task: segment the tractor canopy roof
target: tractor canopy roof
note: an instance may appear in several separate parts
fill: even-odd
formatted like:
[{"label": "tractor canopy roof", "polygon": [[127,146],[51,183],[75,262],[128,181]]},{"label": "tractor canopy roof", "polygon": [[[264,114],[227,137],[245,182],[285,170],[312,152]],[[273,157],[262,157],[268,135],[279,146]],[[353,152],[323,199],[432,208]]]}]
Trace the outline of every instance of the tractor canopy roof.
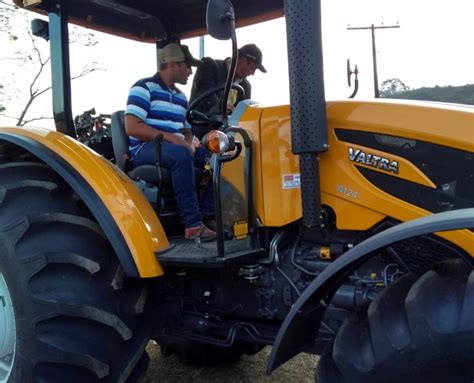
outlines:
[{"label": "tractor canopy roof", "polygon": [[[71,0],[67,1],[35,0],[14,0],[15,4],[20,7],[41,13],[45,15],[59,6],[67,6],[67,12],[71,23],[99,31],[119,36],[144,42],[154,42],[161,40],[182,39],[206,34],[206,14],[207,0]],[[283,0],[232,0],[234,7],[237,27],[245,26],[283,16]]]}]

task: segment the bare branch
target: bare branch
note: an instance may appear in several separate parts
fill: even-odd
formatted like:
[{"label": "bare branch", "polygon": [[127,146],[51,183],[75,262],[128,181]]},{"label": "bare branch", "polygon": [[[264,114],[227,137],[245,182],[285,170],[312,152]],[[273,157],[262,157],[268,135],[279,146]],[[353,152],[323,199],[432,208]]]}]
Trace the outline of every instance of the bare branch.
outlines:
[{"label": "bare branch", "polygon": [[24,126],[29,123],[34,121],[43,120],[51,120],[54,118],[52,117],[42,116],[40,117],[36,117],[28,120],[24,120],[21,124],[16,126]]},{"label": "bare branch", "polygon": [[79,44],[88,47],[94,46],[98,44],[98,41],[93,33],[89,32],[84,33],[83,31],[79,31],[78,27],[73,27],[70,34],[69,39],[70,44]]},{"label": "bare branch", "polygon": [[105,68],[97,67],[96,68],[97,62],[94,61],[85,65],[82,70],[78,75],[71,77],[71,80],[74,80],[85,76],[93,72],[100,71],[106,71],[106,69]]},{"label": "bare branch", "polygon": [[16,61],[23,60],[19,57],[7,57],[5,58],[0,58],[0,61],[13,60],[11,61],[18,60]]},{"label": "bare branch", "polygon": [[50,86],[48,87],[47,87],[40,91],[37,91],[35,94],[35,98],[39,97],[39,96],[48,91],[53,88]]},{"label": "bare branch", "polygon": [[[31,106],[37,98],[52,89],[51,83],[43,87],[41,80],[44,74],[46,67],[50,62],[50,57],[43,48],[39,41],[30,31],[28,18],[24,10],[5,0],[0,0],[0,37],[8,39],[13,49],[7,54],[12,57],[1,57],[0,62],[18,62],[17,71],[21,70],[25,75],[29,75],[27,88],[21,90],[15,85],[21,82],[13,75],[9,73],[2,73],[2,82],[8,81],[9,94],[0,89],[0,115],[16,120],[16,126],[23,126],[33,121],[53,118],[44,116],[25,119],[26,114],[31,113]],[[84,33],[80,30],[72,28],[70,35],[70,43],[76,43],[88,47],[98,44],[96,36],[91,32]],[[84,77],[93,72],[106,69],[98,67],[96,62],[85,65],[81,72],[70,79],[73,80]],[[14,99],[17,105],[19,100],[25,102],[22,110],[17,117],[5,115],[6,108],[13,108]],[[15,43],[27,36],[31,39],[31,47],[27,48],[22,45],[22,49],[18,49]]]},{"label": "bare branch", "polygon": [[37,72],[29,86],[29,98],[24,107],[17,121],[16,126],[24,126],[25,122],[24,121],[25,116],[34,100],[39,96],[51,88],[51,86],[39,92],[38,89],[34,89],[36,83],[38,79],[42,73],[44,68],[46,64],[50,59],[50,57],[43,62],[42,60],[41,53],[37,47],[35,41],[35,39],[28,29],[27,33],[32,42],[33,48],[36,53],[38,57],[39,65]]},{"label": "bare branch", "polygon": [[[38,92],[38,90],[33,91],[33,88],[41,74],[42,73],[45,66],[50,59],[50,57],[48,57],[48,58],[43,64],[40,60],[40,66],[38,69],[37,73],[32,81],[32,82],[30,85],[30,95],[32,96],[37,94]],[[45,90],[44,90],[39,94],[44,93]],[[51,88],[51,86],[46,89],[47,90]]]},{"label": "bare branch", "polygon": [[15,120],[18,118],[16,116],[12,116],[4,113],[0,113],[0,116],[10,119]]}]

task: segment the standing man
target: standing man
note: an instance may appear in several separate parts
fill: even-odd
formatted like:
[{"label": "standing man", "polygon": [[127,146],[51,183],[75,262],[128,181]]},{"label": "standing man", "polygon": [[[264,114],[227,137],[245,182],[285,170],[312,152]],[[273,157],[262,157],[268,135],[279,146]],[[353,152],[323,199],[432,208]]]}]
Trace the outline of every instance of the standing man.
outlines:
[{"label": "standing man", "polygon": [[[238,99],[233,89],[231,92],[228,102],[228,107],[231,111],[235,104],[239,101],[251,98],[251,85],[247,77],[254,74],[257,68],[264,73],[267,72],[262,63],[262,51],[254,44],[248,44],[241,47],[238,51],[238,59],[235,74],[234,82],[240,84],[246,93]],[[209,57],[203,58],[203,63],[197,70],[195,75],[191,92],[190,102],[191,102],[206,91],[216,86],[225,84],[231,62],[231,58],[227,58],[223,60],[215,60]],[[209,116],[217,114],[221,114],[221,99],[223,90],[206,97],[195,109]],[[206,132],[201,132],[197,134],[199,138]]]},{"label": "standing man", "polygon": [[[176,83],[185,85],[192,72],[191,67],[200,65],[201,61],[194,59],[190,53],[187,46],[171,43],[160,50],[160,69],[154,76],[137,81],[130,90],[125,111],[125,127],[130,143],[129,151],[135,165],[156,164],[153,141],[158,134],[164,135],[161,147],[161,166],[170,169],[174,193],[184,227],[186,239],[199,239],[203,241],[210,241],[216,237],[216,233],[205,226],[202,221],[200,207],[198,203],[194,172],[194,166],[204,167],[208,159],[208,154],[205,149],[196,145],[190,127],[185,118],[185,114],[188,107],[186,96],[175,86]],[[205,191],[201,207],[204,213],[213,213],[213,204],[213,197],[211,189]]]}]

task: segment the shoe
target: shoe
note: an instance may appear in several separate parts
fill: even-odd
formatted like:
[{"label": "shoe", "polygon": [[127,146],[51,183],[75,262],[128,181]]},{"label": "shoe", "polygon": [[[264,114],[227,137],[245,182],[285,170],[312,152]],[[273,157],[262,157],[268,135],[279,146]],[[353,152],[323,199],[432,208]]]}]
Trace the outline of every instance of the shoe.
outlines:
[{"label": "shoe", "polygon": [[200,226],[192,228],[186,228],[185,231],[185,239],[195,240],[198,243],[202,242],[206,242],[214,240],[216,237],[216,233],[212,230],[202,224]]},{"label": "shoe", "polygon": [[216,232],[217,227],[215,217],[213,214],[203,214],[203,224],[210,229],[215,232]]}]

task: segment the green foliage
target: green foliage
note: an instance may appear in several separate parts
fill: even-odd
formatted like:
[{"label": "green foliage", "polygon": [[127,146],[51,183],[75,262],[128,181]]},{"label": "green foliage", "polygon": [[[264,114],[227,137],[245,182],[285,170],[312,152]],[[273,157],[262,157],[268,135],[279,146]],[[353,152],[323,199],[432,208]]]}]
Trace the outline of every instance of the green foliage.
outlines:
[{"label": "green foliage", "polygon": [[[4,87],[1,83],[0,85],[0,102],[2,102],[4,97],[3,90],[4,92]],[[4,112],[6,109],[1,103],[0,106],[0,112]]]},{"label": "green foliage", "polygon": [[442,87],[438,86],[431,88],[424,87],[422,88],[399,92],[381,94],[381,97],[396,99],[403,99],[418,100],[433,101],[455,103],[474,105],[474,84],[468,84],[463,86],[446,86]]},{"label": "green foliage", "polygon": [[391,95],[410,90],[410,88],[398,78],[394,78],[386,80],[381,84],[379,92],[380,93],[380,97],[387,97]]}]

